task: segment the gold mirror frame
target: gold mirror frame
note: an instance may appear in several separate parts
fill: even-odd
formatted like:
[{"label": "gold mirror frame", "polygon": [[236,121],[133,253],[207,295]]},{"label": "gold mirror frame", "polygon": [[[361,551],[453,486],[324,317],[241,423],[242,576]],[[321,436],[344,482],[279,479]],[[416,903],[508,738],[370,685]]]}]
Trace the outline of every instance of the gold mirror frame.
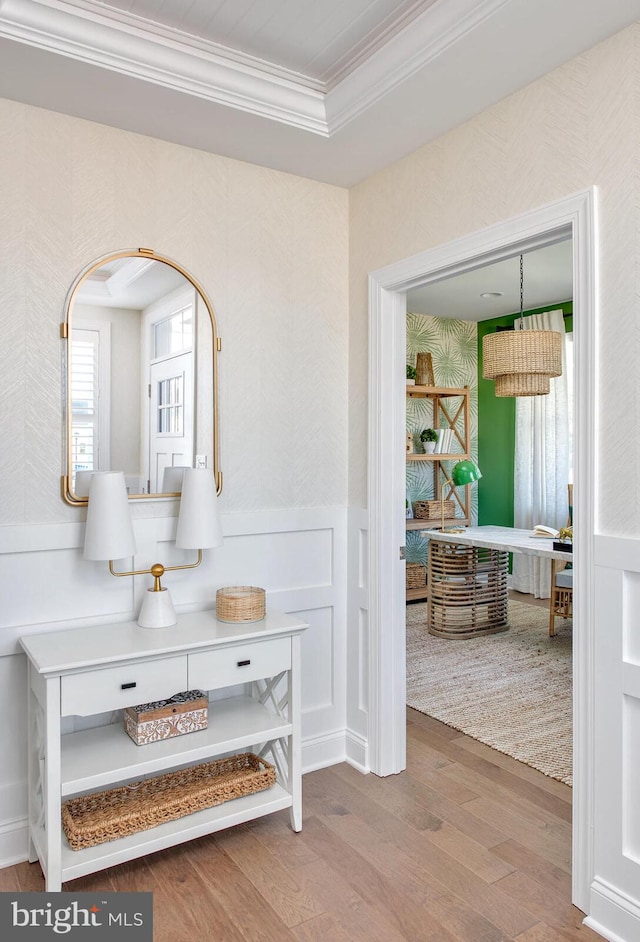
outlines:
[{"label": "gold mirror frame", "polygon": [[[60,324],[61,337],[64,342],[63,353],[63,397],[65,412],[63,424],[65,437],[66,470],[61,479],[62,495],[65,502],[73,506],[87,506],[89,499],[75,494],[71,488],[72,450],[72,395],[70,377],[70,339],[72,326],[71,315],[80,287],[91,274],[108,263],[125,258],[144,258],[166,264],[183,276],[194,288],[204,303],[210,318],[212,334],[212,356],[213,435],[212,448],[213,469],[218,495],[222,489],[222,473],[219,466],[218,374],[217,356],[221,348],[213,307],[206,293],[198,281],[185,269],[170,258],[160,255],[148,248],[121,250],[101,257],[85,267],[72,284],[66,297],[64,321]],[[179,497],[181,492],[163,492],[163,493],[129,494],[129,499],[142,500]]]}]

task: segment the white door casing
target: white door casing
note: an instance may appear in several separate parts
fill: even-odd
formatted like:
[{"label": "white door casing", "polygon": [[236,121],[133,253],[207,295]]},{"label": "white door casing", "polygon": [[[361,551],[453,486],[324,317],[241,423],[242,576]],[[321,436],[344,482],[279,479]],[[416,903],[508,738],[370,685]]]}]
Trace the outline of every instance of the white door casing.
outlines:
[{"label": "white door casing", "polygon": [[369,715],[368,748],[370,770],[382,776],[402,771],[406,763],[405,596],[405,565],[398,550],[405,542],[404,488],[406,292],[413,287],[451,276],[569,237],[573,239],[575,376],[574,511],[576,522],[574,604],[575,622],[581,630],[574,633],[574,673],[573,898],[574,903],[588,914],[590,884],[593,878],[594,768],[594,656],[593,539],[595,531],[596,415],[595,329],[597,302],[597,244],[596,189],[590,188],[506,221],[377,270],[369,275],[369,413],[368,422],[369,594]]}]

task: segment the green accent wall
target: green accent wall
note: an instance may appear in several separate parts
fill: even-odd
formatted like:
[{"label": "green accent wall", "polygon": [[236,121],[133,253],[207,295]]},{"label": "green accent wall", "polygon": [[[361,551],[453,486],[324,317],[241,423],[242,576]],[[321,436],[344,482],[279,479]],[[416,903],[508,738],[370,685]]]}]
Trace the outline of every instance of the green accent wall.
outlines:
[{"label": "green accent wall", "polygon": [[511,326],[514,320],[514,314],[478,323],[478,463],[483,476],[478,486],[478,525],[513,526],[514,502],[515,399],[495,397],[493,381],[482,378],[483,371],[482,350],[482,338],[487,334],[495,332],[498,327]]},{"label": "green accent wall", "polygon": [[[516,313],[478,323],[478,416],[477,425],[478,463],[483,475],[478,485],[478,525],[514,526],[514,463],[515,441],[515,398],[499,398],[495,396],[493,381],[482,379],[482,339],[485,334],[494,332],[498,327],[510,327],[520,315]],[[561,309],[565,317],[565,330],[570,333],[573,328],[573,307],[572,300],[525,311],[525,315],[535,314]]]}]

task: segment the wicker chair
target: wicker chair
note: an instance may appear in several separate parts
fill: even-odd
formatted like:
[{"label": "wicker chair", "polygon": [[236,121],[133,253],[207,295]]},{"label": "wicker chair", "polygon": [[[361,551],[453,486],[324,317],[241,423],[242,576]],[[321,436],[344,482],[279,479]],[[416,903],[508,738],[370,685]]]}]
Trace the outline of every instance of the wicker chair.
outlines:
[{"label": "wicker chair", "polygon": [[573,569],[559,569],[567,564],[553,559],[552,564],[551,575],[552,583],[551,587],[549,633],[552,638],[555,633],[555,617],[561,617],[566,619],[572,617],[572,603]]}]

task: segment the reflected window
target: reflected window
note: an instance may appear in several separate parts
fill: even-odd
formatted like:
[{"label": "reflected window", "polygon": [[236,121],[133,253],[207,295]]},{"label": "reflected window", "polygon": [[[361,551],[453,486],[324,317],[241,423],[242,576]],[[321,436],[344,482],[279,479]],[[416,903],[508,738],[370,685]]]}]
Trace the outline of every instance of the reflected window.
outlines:
[{"label": "reflected window", "polygon": [[159,434],[183,435],[184,425],[184,375],[182,374],[161,380],[158,384],[157,428]]},{"label": "reflected window", "polygon": [[78,471],[88,471],[103,470],[108,467],[109,416],[103,405],[108,396],[110,361],[110,332],[107,325],[87,325],[73,328],[71,342],[71,439],[72,481]]},{"label": "reflected window", "polygon": [[153,324],[153,330],[154,338],[154,351],[153,355],[156,359],[191,350],[193,343],[193,315],[192,306],[190,305]]}]

